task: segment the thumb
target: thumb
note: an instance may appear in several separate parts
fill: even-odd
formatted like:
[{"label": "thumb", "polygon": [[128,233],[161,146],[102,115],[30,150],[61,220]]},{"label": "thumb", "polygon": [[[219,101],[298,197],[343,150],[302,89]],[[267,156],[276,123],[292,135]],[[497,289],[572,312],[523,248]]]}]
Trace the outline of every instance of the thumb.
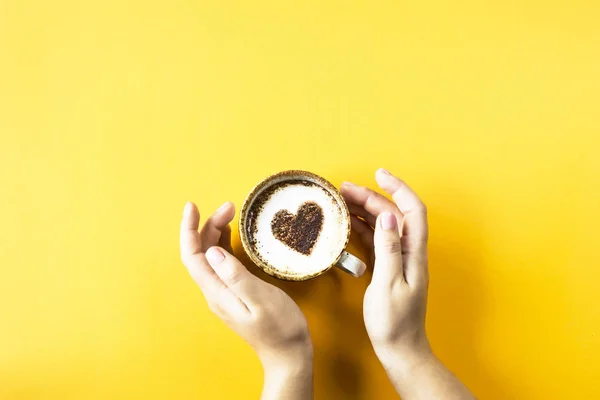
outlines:
[{"label": "thumb", "polygon": [[389,212],[383,212],[377,218],[374,235],[374,244],[375,256],[374,271],[372,281],[377,282],[382,285],[387,285],[391,284],[397,279],[403,279],[402,246],[398,226],[398,222],[395,215]]},{"label": "thumb", "polygon": [[243,264],[234,256],[222,248],[217,246],[213,246],[207,250],[205,255],[208,262],[222,282],[237,296],[246,304],[255,303],[254,299],[257,293],[256,286],[257,278],[249,272]]}]

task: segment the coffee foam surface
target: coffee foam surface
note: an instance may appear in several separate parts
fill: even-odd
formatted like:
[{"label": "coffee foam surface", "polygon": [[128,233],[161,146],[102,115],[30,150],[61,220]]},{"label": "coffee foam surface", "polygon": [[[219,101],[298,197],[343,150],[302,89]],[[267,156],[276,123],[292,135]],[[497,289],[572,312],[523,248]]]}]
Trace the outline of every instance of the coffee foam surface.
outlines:
[{"label": "coffee foam surface", "polygon": [[[264,196],[256,213],[251,234],[251,239],[255,250],[262,259],[273,268],[285,274],[300,275],[300,276],[319,272],[334,263],[341,252],[346,242],[346,228],[339,205],[327,190],[317,185],[303,181],[299,183],[283,184],[275,185],[275,190]],[[321,207],[323,214],[323,223],[321,231],[310,254],[306,255],[294,250],[273,236],[271,222],[275,214],[282,209],[296,215],[300,206],[307,202],[313,202]]]}]

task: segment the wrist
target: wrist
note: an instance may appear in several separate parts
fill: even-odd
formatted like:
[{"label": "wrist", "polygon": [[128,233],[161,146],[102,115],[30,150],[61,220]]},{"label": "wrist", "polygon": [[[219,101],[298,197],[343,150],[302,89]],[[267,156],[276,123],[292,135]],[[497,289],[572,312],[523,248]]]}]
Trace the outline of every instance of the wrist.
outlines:
[{"label": "wrist", "polygon": [[374,345],[374,351],[386,370],[394,370],[395,373],[404,376],[409,376],[413,374],[424,366],[431,363],[437,359],[430,346],[427,338],[415,341],[409,344],[390,343]]},{"label": "wrist", "polygon": [[265,357],[261,358],[264,371],[264,384],[263,393],[261,399],[268,400],[285,398],[294,399],[298,398],[307,399],[312,398],[313,384],[313,354],[312,345],[301,349],[292,349],[280,350],[278,357]]},{"label": "wrist", "polygon": [[266,376],[267,375],[287,376],[291,375],[304,374],[310,372],[312,375],[313,361],[313,348],[311,343],[307,343],[300,346],[296,346],[292,348],[282,349],[274,353],[261,356],[260,359]]},{"label": "wrist", "polygon": [[277,357],[260,358],[264,369],[264,384],[261,400],[290,399],[313,399],[313,359],[312,346],[301,351],[295,351],[281,350],[281,354]]}]

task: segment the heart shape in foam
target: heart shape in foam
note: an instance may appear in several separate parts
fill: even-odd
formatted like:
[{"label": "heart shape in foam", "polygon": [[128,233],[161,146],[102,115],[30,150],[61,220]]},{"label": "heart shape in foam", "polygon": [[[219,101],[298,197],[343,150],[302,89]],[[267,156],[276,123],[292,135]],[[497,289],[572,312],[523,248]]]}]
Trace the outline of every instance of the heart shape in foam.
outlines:
[{"label": "heart shape in foam", "polygon": [[299,207],[296,216],[287,210],[279,210],[273,217],[271,221],[271,229],[274,237],[292,249],[304,255],[310,255],[322,229],[324,216],[322,208],[314,202],[305,202]]}]

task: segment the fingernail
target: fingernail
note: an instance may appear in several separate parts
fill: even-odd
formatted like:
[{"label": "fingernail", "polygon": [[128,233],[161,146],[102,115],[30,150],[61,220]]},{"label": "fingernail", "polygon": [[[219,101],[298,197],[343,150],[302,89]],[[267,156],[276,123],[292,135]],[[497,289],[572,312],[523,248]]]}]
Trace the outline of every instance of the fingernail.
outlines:
[{"label": "fingernail", "polygon": [[388,175],[392,175],[389,171],[383,168],[379,168],[381,169],[377,170],[384,174]]},{"label": "fingernail", "polygon": [[388,212],[385,212],[381,214],[380,219],[380,223],[383,230],[391,230],[395,228],[396,228],[397,224],[396,218],[393,214]]},{"label": "fingernail", "polygon": [[184,209],[183,214],[184,216],[188,216],[192,210],[193,204],[192,202],[188,201],[185,206]]},{"label": "fingernail", "polygon": [[342,184],[342,185],[351,187],[355,187],[358,186],[353,183],[348,181],[344,181]]},{"label": "fingernail", "polygon": [[221,250],[215,247],[212,247],[208,249],[206,253],[206,257],[211,266],[215,266],[220,264],[225,258],[225,256]]},{"label": "fingernail", "polygon": [[221,212],[225,209],[226,209],[230,202],[228,201],[223,204],[217,209],[216,213],[220,213]]}]

